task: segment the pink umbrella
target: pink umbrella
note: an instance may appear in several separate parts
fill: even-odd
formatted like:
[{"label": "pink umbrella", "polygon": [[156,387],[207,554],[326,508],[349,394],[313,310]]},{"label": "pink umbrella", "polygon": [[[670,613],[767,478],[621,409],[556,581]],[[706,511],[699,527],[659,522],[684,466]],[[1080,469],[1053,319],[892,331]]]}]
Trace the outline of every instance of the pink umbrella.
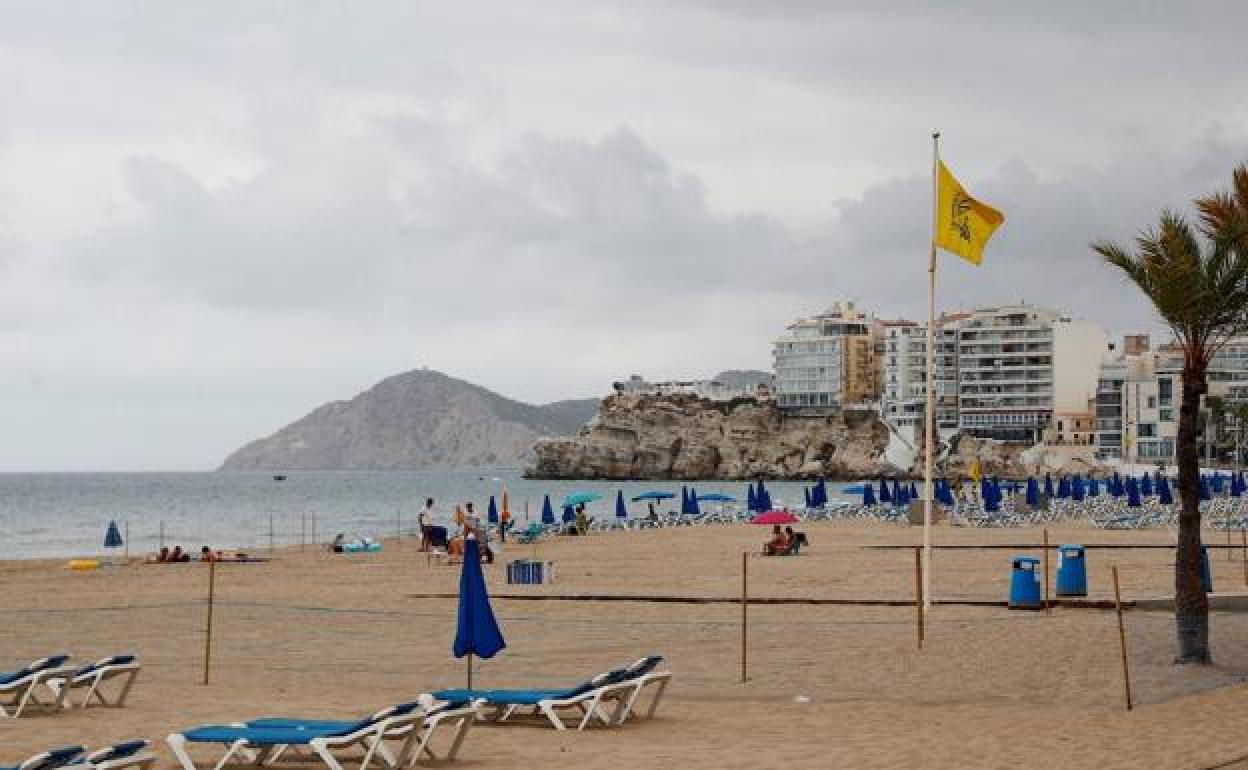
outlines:
[{"label": "pink umbrella", "polygon": [[800,520],[794,515],[786,511],[773,510],[763,513],[757,515],[751,519],[751,523],[761,525],[775,525],[796,523]]}]

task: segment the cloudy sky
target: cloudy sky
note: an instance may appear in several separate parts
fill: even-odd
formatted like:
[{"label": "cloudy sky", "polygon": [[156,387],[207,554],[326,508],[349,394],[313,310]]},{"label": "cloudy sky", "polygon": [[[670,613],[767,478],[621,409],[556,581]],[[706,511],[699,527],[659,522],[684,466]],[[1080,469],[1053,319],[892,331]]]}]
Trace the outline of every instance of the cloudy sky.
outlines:
[{"label": "cloudy sky", "polygon": [[384,376],[426,365],[532,402],[601,394],[613,378],[635,372],[658,378],[708,375],[725,368],[769,368],[769,342],[791,318],[850,297],[883,317],[924,315],[932,128],[943,131],[942,155],[969,188],[1008,216],[981,270],[943,259],[941,307],[1026,300],[1099,321],[1115,334],[1154,324],[1141,299],[1088,253],[1089,239],[1129,237],[1159,212],[1227,183],[1232,166],[1248,159],[1248,60],[1242,45],[1248,7],[1238,3],[980,3],[675,2],[57,3],[0,2],[0,470],[191,469],[215,467],[230,449],[277,428],[326,400],[350,397]]}]

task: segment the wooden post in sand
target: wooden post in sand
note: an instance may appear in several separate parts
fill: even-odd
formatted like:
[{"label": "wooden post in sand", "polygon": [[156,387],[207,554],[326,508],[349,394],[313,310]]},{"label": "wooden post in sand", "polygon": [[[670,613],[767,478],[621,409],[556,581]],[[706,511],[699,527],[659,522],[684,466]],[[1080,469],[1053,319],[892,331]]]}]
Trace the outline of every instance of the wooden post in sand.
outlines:
[{"label": "wooden post in sand", "polygon": [[1117,566],[1113,564],[1112,569],[1115,603],[1120,641],[1120,651],[1122,663],[1125,704],[1128,711],[1132,710],[1132,701],[1127,650],[1119,584],[1119,579]]},{"label": "wooden post in sand", "polygon": [[209,562],[209,581],[208,604],[202,685],[207,686],[209,682],[211,652],[213,621],[213,613],[215,597],[215,559]]},{"label": "wooden post in sand", "polygon": [[917,648],[922,650],[924,639],[924,621],[923,606],[924,600],[922,586],[922,553],[921,546],[915,546],[914,550],[915,560],[915,602],[917,630]]},{"label": "wooden post in sand", "polygon": [[1243,573],[1245,586],[1248,586],[1248,529],[1241,529],[1241,560],[1243,567]]},{"label": "wooden post in sand", "polygon": [[741,618],[741,681],[744,685],[747,680],[747,633],[748,611],[748,552],[742,552],[742,581]]},{"label": "wooden post in sand", "polygon": [[129,546],[130,540],[128,519],[124,523],[124,552],[123,557],[125,562],[128,564],[129,560]]},{"label": "wooden post in sand", "polygon": [[1043,531],[1043,562],[1044,584],[1044,609],[1046,614],[1051,614],[1050,603],[1050,582],[1049,578],[1050,572],[1050,551],[1048,531],[1046,527]]}]

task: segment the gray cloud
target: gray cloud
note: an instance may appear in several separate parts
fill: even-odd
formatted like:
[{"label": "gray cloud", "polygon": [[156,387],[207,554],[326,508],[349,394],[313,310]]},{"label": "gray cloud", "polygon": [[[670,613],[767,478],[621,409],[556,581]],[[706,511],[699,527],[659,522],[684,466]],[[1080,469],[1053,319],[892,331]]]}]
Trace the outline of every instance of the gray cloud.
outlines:
[{"label": "gray cloud", "polygon": [[1005,6],[990,3],[873,5],[692,3],[555,3],[540,13],[516,4],[372,4],[368,13],[303,4],[130,7],[95,3],[69,15],[43,4],[13,5],[0,40],[0,420],[25,427],[22,440],[0,441],[0,467],[210,467],[237,444],[395,371],[427,364],[532,401],[596,393],[619,375],[684,376],[769,364],[769,341],[793,318],[849,296],[886,316],[922,316],[930,207],[929,130],[944,130],[946,160],[972,191],[1006,211],[1007,221],[980,270],[942,256],[941,306],[1028,299],[1099,321],[1116,332],[1153,325],[1145,303],[1089,254],[1086,243],[1098,237],[1128,238],[1167,208],[1226,183],[1232,165],[1248,157],[1240,6]]}]

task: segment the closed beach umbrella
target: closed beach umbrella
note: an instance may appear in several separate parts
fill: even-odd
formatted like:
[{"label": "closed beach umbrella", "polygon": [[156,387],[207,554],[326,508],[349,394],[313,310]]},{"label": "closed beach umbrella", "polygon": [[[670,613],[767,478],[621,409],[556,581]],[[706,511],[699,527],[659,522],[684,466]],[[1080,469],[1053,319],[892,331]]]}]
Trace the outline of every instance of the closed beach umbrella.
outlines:
[{"label": "closed beach umbrella", "polygon": [[864,507],[876,506],[877,502],[874,490],[874,486],[870,483],[863,484],[862,493],[862,503]]},{"label": "closed beach umbrella", "polygon": [[884,480],[880,480],[880,484],[879,499],[881,503],[893,503],[893,498],[888,483]]},{"label": "closed beach umbrella", "polygon": [[1138,484],[1134,477],[1128,477],[1126,485],[1127,506],[1133,508],[1140,507],[1141,501]]},{"label": "closed beach umbrella", "polygon": [[1094,477],[1090,477],[1088,485],[1088,497],[1097,497],[1100,492],[1098,479]]},{"label": "closed beach umbrella", "polygon": [[822,507],[826,505],[828,500],[825,482],[821,478],[816,484],[812,492],[813,503],[815,507]]},{"label": "closed beach umbrella", "polygon": [[1158,492],[1159,502],[1164,505],[1172,505],[1174,502],[1172,491],[1167,478],[1162,476],[1158,483]]},{"label": "closed beach umbrella", "polygon": [[465,538],[457,621],[457,629],[452,651],[456,658],[468,656],[467,665],[468,678],[467,687],[472,689],[472,656],[490,659],[507,646],[491,607],[480,563],[481,559],[479,546],[475,537]]},{"label": "closed beach umbrella", "polygon": [[916,484],[912,481],[909,486],[909,499],[919,499],[919,495],[918,493]]},{"label": "closed beach umbrella", "polygon": [[110,521],[106,531],[104,542],[104,548],[115,548],[124,546],[123,539],[115,521]]},{"label": "closed beach umbrella", "polygon": [[617,490],[617,494],[615,512],[616,517],[620,519],[626,519],[628,516],[628,511],[625,502],[622,490]]},{"label": "closed beach umbrella", "polygon": [[497,506],[496,507],[495,496],[491,495],[488,502],[487,519],[488,523],[493,524],[497,524],[499,521],[499,514]]},{"label": "closed beach umbrella", "polygon": [[1221,494],[1223,490],[1223,476],[1219,473],[1214,473],[1212,476],[1212,491],[1216,494]]},{"label": "closed beach umbrella", "polygon": [[1044,485],[1044,493],[1046,497],[1051,498],[1055,496],[1051,475],[1046,471]]},{"label": "closed beach umbrella", "polygon": [[1071,482],[1071,496],[1074,501],[1082,501],[1085,497],[1085,487],[1084,482],[1081,476],[1076,475]]},{"label": "closed beach umbrella", "polygon": [[572,506],[563,506],[561,519],[563,523],[571,523],[576,521],[576,513]]},{"label": "closed beach umbrella", "polygon": [[680,494],[681,500],[680,509],[679,513],[683,515],[688,513],[689,509],[688,494],[688,488],[682,485]]},{"label": "closed beach umbrella", "polygon": [[1152,496],[1154,492],[1152,480],[1150,475],[1146,473],[1141,477],[1141,494],[1144,496]]},{"label": "closed beach umbrella", "polygon": [[541,518],[542,524],[554,525],[556,521],[550,499],[549,495],[544,496]]},{"label": "closed beach umbrella", "polygon": [[1000,511],[1000,502],[994,490],[992,485],[985,480],[981,484],[981,492],[983,500],[984,511],[988,513],[994,513]]},{"label": "closed beach umbrella", "polygon": [[755,491],[754,485],[751,483],[747,485],[747,510],[752,512],[757,511],[757,497]]},{"label": "closed beach umbrella", "polygon": [[760,479],[759,486],[759,502],[760,510],[765,511],[771,510],[772,506],[772,500],[769,492],[763,485],[762,481]]},{"label": "closed beach umbrella", "polygon": [[1067,477],[1063,476],[1059,481],[1057,488],[1057,497],[1060,499],[1066,499],[1070,497],[1070,483]]},{"label": "closed beach umbrella", "polygon": [[1230,495],[1234,497],[1241,497],[1244,490],[1238,476],[1232,476],[1230,482]]},{"label": "closed beach umbrella", "polygon": [[899,505],[904,504],[904,497],[905,493],[900,482],[895,478],[892,483],[892,490],[894,502]]},{"label": "closed beach umbrella", "polygon": [[812,501],[812,497],[810,488],[803,487],[804,500],[804,504],[806,508],[810,508],[814,507]]},{"label": "closed beach umbrella", "polygon": [[1039,485],[1034,477],[1029,477],[1027,481],[1026,492],[1026,501],[1029,506],[1039,506]]},{"label": "closed beach umbrella", "polygon": [[1208,479],[1206,476],[1201,476],[1199,484],[1199,500],[1206,501],[1211,499],[1210,489]]},{"label": "closed beach umbrella", "polygon": [[691,489],[688,499],[688,515],[695,516],[700,515],[700,508],[697,495],[695,491]]}]

